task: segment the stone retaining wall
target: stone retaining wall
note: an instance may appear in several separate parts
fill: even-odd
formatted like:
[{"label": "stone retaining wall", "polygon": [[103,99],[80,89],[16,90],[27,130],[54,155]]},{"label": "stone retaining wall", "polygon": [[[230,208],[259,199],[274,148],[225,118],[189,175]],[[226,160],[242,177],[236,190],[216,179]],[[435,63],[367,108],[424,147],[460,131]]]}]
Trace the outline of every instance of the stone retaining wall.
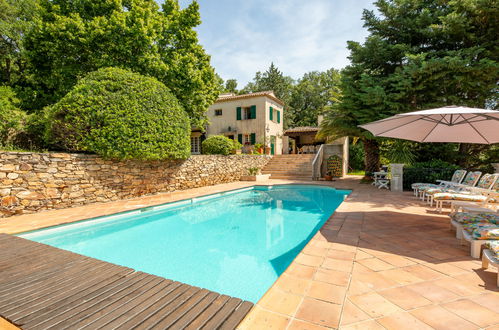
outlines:
[{"label": "stone retaining wall", "polygon": [[148,194],[152,194],[238,181],[242,175],[247,175],[247,167],[263,167],[269,160],[270,156],[244,155],[221,156],[217,155],[194,155],[186,160],[175,160],[151,162],[105,160],[95,155],[55,153],[0,152],[0,218],[16,214],[31,213],[45,209],[57,209],[99,202],[104,202],[135,197]]}]

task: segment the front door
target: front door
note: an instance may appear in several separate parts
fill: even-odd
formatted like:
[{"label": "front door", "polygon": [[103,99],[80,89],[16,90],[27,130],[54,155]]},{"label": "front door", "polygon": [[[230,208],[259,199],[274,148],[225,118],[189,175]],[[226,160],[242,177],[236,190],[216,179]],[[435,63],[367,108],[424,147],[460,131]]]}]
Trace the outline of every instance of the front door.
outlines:
[{"label": "front door", "polygon": [[271,155],[274,155],[275,153],[275,144],[276,138],[275,136],[271,136],[270,138],[271,146]]}]

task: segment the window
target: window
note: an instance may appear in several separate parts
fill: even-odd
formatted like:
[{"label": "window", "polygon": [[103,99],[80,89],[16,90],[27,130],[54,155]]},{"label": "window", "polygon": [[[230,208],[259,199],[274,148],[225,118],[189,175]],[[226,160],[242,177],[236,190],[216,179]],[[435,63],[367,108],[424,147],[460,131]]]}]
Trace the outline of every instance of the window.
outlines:
[{"label": "window", "polygon": [[244,108],[243,109],[243,118],[241,119],[245,120],[253,118],[251,116],[251,109],[250,107],[246,107]]},{"label": "window", "polygon": [[222,109],[216,109],[215,112],[215,116],[222,116]]},{"label": "window", "polygon": [[200,146],[200,137],[198,136],[196,137],[191,137],[191,154],[200,154],[201,149]]},{"label": "window", "polygon": [[254,133],[250,133],[252,134],[238,134],[237,138],[238,138],[239,143],[243,144],[244,145],[254,145],[256,142],[256,134]]},{"label": "window", "polygon": [[253,105],[249,107],[237,107],[236,110],[237,111],[236,118],[237,120],[241,120],[256,119],[256,107],[257,106]]},{"label": "window", "polygon": [[275,123],[276,123],[280,124],[281,120],[281,113],[280,111],[275,109],[272,107],[270,107],[269,112],[269,120]]}]

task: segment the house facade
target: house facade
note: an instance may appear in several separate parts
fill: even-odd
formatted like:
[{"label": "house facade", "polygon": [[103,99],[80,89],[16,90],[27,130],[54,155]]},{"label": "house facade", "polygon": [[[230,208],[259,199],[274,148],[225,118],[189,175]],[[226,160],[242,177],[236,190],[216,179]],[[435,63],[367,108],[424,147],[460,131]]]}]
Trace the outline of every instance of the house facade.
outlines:
[{"label": "house facade", "polygon": [[209,107],[207,114],[209,119],[209,123],[204,134],[199,130],[194,130],[191,134],[191,153],[196,154],[201,152],[201,144],[204,137],[208,137],[214,135],[224,135],[232,139],[239,141],[243,146],[243,151],[250,151],[255,144],[260,144],[265,145],[270,148],[270,154],[283,154],[283,111],[284,103],[275,96],[273,92],[268,91],[242,95],[228,94],[222,94],[214,104]]}]

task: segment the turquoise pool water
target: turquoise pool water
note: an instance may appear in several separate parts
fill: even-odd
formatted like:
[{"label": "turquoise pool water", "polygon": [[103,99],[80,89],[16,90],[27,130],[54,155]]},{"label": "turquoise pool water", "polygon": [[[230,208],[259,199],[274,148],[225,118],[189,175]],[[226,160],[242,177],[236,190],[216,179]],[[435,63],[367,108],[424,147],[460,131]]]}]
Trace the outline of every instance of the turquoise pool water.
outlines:
[{"label": "turquoise pool water", "polygon": [[322,186],[304,185],[283,185],[279,186],[259,186],[172,203],[22,234],[21,237],[131,268],[247,300],[257,302],[350,192]]}]

